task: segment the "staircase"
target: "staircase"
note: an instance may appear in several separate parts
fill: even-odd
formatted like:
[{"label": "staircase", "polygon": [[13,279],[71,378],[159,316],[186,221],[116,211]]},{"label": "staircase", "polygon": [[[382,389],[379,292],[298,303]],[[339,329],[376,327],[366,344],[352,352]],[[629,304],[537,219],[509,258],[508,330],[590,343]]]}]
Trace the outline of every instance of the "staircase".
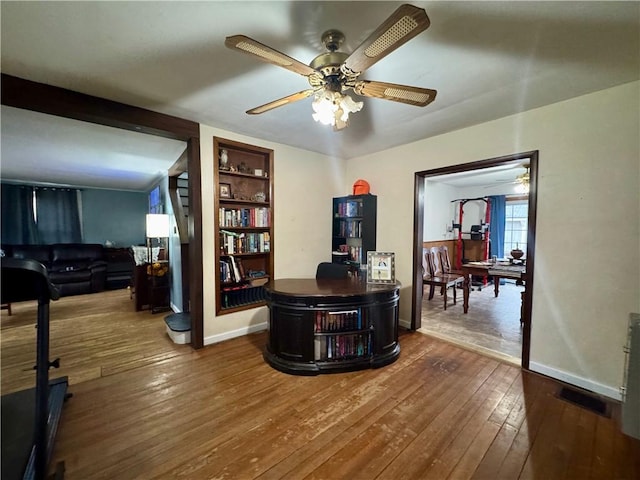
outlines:
[{"label": "staircase", "polygon": [[184,172],[177,176],[169,176],[169,192],[178,230],[181,245],[188,244],[188,230],[189,208],[188,183],[188,172]]}]

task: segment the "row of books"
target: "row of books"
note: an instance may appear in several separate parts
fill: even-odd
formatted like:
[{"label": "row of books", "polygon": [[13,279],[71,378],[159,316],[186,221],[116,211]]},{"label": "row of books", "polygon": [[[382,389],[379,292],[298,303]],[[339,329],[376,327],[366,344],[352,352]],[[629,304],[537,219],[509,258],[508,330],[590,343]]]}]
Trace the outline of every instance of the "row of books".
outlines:
[{"label": "row of books", "polygon": [[315,316],[315,333],[334,332],[342,332],[347,331],[360,330],[368,328],[367,321],[363,316],[361,308],[347,311],[316,311]]},{"label": "row of books", "polygon": [[371,346],[372,336],[368,333],[358,333],[356,334],[345,334],[321,336],[316,336],[314,340],[314,358],[318,361],[323,361],[342,360],[352,358],[369,356],[372,350]]},{"label": "row of books", "polygon": [[229,255],[241,253],[264,253],[270,251],[270,236],[269,232],[253,233],[243,233],[239,234],[221,231],[220,234],[221,238],[220,240],[223,252]]},{"label": "row of books", "polygon": [[231,308],[264,301],[266,297],[266,292],[262,286],[256,286],[244,285],[232,288],[223,288],[221,292],[221,302],[222,308]]},{"label": "row of books", "polygon": [[337,208],[337,216],[342,217],[355,217],[362,216],[362,202],[350,200],[345,202],[338,203]]},{"label": "row of books", "polygon": [[253,208],[219,208],[219,226],[224,227],[270,227],[270,209],[266,207],[255,207]]},{"label": "row of books", "polygon": [[222,256],[220,259],[220,281],[223,283],[237,283],[243,281],[245,278],[245,271],[241,259],[231,256]]},{"label": "row of books", "polygon": [[336,231],[340,237],[360,238],[362,235],[362,220],[340,220]]},{"label": "row of books", "polygon": [[342,263],[353,262],[360,264],[366,263],[364,258],[362,256],[363,251],[361,246],[353,246],[341,245],[339,251],[333,251],[332,255],[334,259],[334,262]]}]

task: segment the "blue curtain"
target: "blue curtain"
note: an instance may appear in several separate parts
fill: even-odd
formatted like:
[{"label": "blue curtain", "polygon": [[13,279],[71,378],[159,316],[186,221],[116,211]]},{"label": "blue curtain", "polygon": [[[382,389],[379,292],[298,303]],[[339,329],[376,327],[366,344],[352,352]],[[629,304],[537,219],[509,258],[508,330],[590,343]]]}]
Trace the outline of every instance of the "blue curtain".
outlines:
[{"label": "blue curtain", "polygon": [[62,243],[81,243],[82,239],[78,195],[78,190],[72,189],[46,188],[36,188],[36,194],[37,226],[41,242],[45,244]]},{"label": "blue curtain", "polygon": [[33,196],[34,188],[31,186],[7,184],[3,183],[1,186],[1,241],[3,245],[18,244],[39,244],[40,242],[35,220],[33,204]]},{"label": "blue curtain", "polygon": [[505,213],[506,205],[506,197],[503,195],[489,196],[490,202],[490,256],[496,256],[499,258],[504,258],[504,247],[505,231],[506,217]]}]

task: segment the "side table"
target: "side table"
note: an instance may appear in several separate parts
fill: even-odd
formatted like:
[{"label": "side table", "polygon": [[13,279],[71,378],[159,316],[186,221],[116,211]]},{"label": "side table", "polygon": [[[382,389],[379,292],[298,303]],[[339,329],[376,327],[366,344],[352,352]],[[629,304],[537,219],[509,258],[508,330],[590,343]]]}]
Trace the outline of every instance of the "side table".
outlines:
[{"label": "side table", "polygon": [[151,312],[156,313],[166,311],[170,309],[170,292],[168,279],[168,275],[166,274],[163,276],[149,276],[149,299]]},{"label": "side table", "polygon": [[161,267],[166,268],[165,273],[161,276],[153,275],[149,275],[150,264],[136,265],[134,275],[134,288],[133,293],[135,300],[135,310],[138,311],[149,309],[154,313],[170,310],[170,290],[169,281],[168,262],[154,262],[154,264],[161,264]]}]

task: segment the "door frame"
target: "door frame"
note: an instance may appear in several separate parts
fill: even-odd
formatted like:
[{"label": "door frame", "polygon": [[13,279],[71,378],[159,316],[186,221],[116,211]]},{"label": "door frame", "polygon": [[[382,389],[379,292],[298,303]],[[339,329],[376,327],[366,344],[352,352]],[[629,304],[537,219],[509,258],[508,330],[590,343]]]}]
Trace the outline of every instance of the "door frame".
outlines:
[{"label": "door frame", "polygon": [[189,174],[189,201],[190,205],[188,226],[189,236],[189,309],[191,320],[191,346],[196,349],[204,347],[203,324],[203,277],[201,168],[199,126],[196,122],[85,94],[12,76],[1,73],[1,101],[2,105],[103,125],[184,141],[187,145],[186,155]]},{"label": "door frame", "polygon": [[415,330],[421,327],[421,318],[423,291],[422,270],[422,258],[425,196],[426,192],[425,181],[428,177],[478,170],[528,160],[530,179],[528,202],[527,252],[526,256],[527,274],[524,303],[521,367],[529,370],[532,299],[533,298],[537,202],[537,185],[539,150],[525,152],[428,170],[414,172],[414,220],[413,243],[413,281],[411,330]]}]

